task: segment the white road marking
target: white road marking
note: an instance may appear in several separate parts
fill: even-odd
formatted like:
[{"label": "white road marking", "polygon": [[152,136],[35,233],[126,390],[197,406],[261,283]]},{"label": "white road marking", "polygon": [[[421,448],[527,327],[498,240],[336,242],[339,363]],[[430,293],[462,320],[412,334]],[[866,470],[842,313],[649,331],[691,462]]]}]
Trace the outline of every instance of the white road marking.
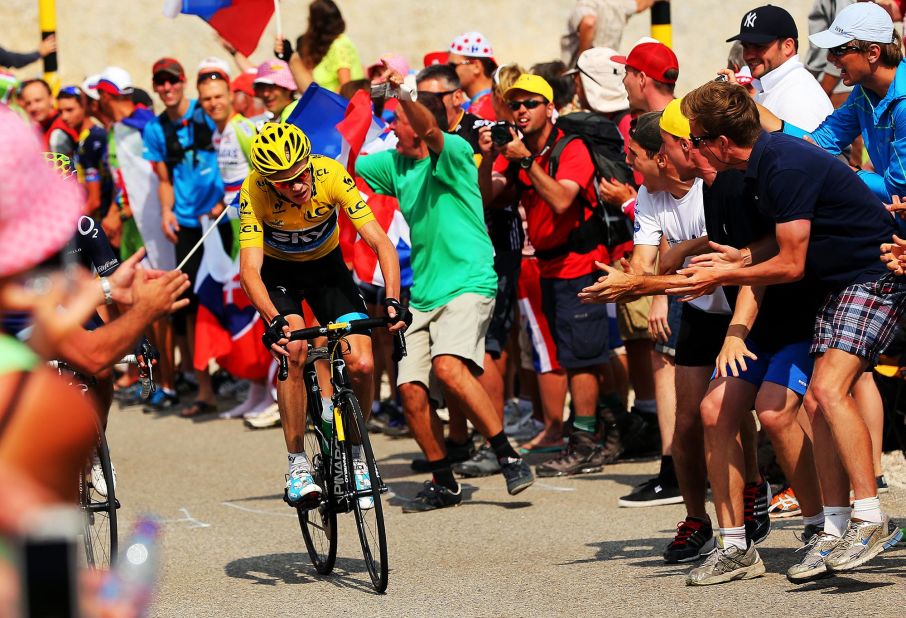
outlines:
[{"label": "white road marking", "polygon": [[236,509],[245,512],[270,516],[283,517],[287,517],[295,519],[297,518],[297,514],[291,514],[284,511],[279,512],[277,511],[270,511],[246,507],[229,502],[223,502],[222,505],[228,507]]},{"label": "white road marking", "polygon": [[545,489],[551,491],[568,492],[572,492],[577,490],[572,487],[566,487],[558,486],[536,481],[533,486],[538,488]]},{"label": "white road marking", "polygon": [[191,516],[190,512],[185,508],[178,509],[183,513],[184,517],[175,519],[164,519],[156,520],[160,523],[174,523],[187,522],[190,528],[204,528],[211,527],[211,524],[203,522]]}]

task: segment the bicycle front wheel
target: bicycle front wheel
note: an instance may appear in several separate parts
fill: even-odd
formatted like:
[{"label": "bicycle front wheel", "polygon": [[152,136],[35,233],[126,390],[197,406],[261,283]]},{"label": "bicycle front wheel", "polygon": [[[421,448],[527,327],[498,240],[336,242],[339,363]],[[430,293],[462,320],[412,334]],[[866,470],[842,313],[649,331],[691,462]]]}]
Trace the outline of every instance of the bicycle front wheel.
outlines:
[{"label": "bicycle front wheel", "polygon": [[99,492],[89,479],[83,474],[80,484],[80,501],[85,517],[84,542],[88,567],[99,569],[108,569],[115,564],[118,543],[117,528],[117,512],[118,504],[116,500],[113,473],[108,447],[104,433],[100,431],[97,449],[100,466],[106,487],[106,496]]},{"label": "bicycle front wheel", "polygon": [[316,484],[323,489],[321,504],[316,508],[308,510],[297,509],[298,517],[303,537],[308,553],[317,572],[323,575],[329,574],[335,565],[337,546],[337,536],[336,513],[330,499],[333,490],[329,487],[332,478],[329,472],[329,459],[322,454],[320,439],[312,424],[313,417],[310,410],[304,440],[304,447],[312,461],[312,473]]},{"label": "bicycle front wheel", "polygon": [[[381,499],[381,480],[378,473],[368,434],[360,407],[354,395],[347,393],[342,400],[342,417],[345,428],[351,434],[357,433],[361,443],[361,459],[367,468],[372,487],[365,489],[356,488],[353,510],[355,517],[365,564],[376,592],[382,593],[386,590],[388,583],[388,563],[386,538]],[[344,451],[350,472],[354,470],[352,435],[347,435],[344,445]]]}]

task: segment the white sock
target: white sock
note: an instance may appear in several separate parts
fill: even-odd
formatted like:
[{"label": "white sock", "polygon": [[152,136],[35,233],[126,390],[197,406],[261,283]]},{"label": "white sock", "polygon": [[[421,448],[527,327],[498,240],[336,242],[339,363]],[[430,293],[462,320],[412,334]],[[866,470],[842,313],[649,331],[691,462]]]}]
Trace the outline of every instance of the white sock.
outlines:
[{"label": "white sock", "polygon": [[803,523],[805,526],[810,525],[819,526],[823,526],[825,519],[824,512],[820,512],[815,515],[811,516],[803,516]]},{"label": "white sock", "polygon": [[852,509],[849,507],[844,507],[824,506],[823,512],[824,516],[824,532],[838,538],[842,537],[849,523]]},{"label": "white sock", "polygon": [[656,414],[657,411],[656,406],[656,402],[654,399],[648,400],[644,400],[636,399],[633,405],[638,411],[648,414]]},{"label": "white sock", "polygon": [[733,545],[743,551],[747,550],[747,543],[745,531],[745,526],[739,526],[741,527],[721,528],[718,529],[722,542],[723,548],[727,549]]},{"label": "white sock", "polygon": [[851,518],[873,523],[882,523],[882,517],[879,498],[877,496],[869,498],[854,500]]},{"label": "white sock", "polygon": [[302,469],[300,470],[310,471],[311,467],[306,453],[302,452],[303,453],[288,453],[289,470],[290,474],[296,469]]}]

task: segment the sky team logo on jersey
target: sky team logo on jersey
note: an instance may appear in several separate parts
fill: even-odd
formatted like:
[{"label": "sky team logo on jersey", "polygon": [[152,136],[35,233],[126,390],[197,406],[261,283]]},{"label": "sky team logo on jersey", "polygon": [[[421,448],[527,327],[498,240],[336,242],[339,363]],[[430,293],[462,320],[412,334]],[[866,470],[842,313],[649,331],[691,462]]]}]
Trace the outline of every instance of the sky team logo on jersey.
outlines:
[{"label": "sky team logo on jersey", "polygon": [[264,243],[275,250],[289,254],[307,253],[314,251],[320,247],[332,237],[337,228],[337,214],[335,210],[332,215],[320,224],[301,230],[278,230],[264,222]]}]

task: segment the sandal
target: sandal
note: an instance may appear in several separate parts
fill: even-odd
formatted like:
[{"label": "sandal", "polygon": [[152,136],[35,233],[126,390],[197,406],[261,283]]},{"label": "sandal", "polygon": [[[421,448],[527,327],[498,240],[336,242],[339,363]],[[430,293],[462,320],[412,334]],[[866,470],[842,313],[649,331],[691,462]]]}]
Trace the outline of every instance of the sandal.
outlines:
[{"label": "sandal", "polygon": [[180,416],[184,418],[191,418],[197,416],[204,415],[216,412],[218,409],[216,404],[212,404],[201,400],[196,400],[191,405],[180,412]]}]

